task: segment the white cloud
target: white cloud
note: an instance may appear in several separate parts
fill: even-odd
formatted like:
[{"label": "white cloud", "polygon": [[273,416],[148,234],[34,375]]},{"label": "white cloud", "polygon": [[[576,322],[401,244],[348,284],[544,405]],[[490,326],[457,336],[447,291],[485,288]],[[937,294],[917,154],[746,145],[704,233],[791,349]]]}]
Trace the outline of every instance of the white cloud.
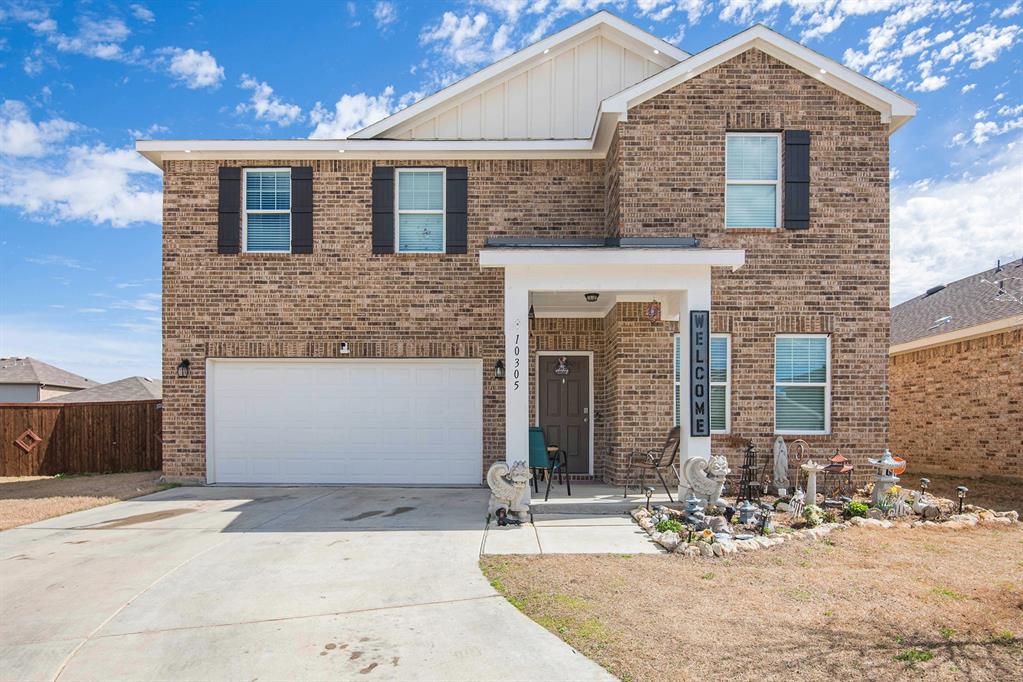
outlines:
[{"label": "white cloud", "polygon": [[79,260],[55,254],[48,254],[50,255],[27,257],[25,258],[26,262],[41,265],[54,265],[71,269],[86,271],[91,271],[95,269],[84,265]]},{"label": "white cloud", "polygon": [[134,299],[125,300],[121,300],[111,304],[111,308],[137,310],[147,312],[159,312],[161,308],[161,303],[162,297],[160,293],[146,293]]},{"label": "white cloud", "polygon": [[897,303],[919,294],[932,285],[951,281],[991,267],[995,258],[1020,249],[1020,236],[1023,232],[1023,192],[1018,191],[1023,184],[1023,139],[1009,146],[1006,153],[994,160],[993,169],[982,176],[929,183],[920,187],[893,187],[891,216],[892,234],[891,254],[892,260],[892,304]]},{"label": "white cloud", "polygon": [[[342,139],[354,132],[385,118],[398,108],[394,102],[394,86],[388,86],[378,95],[369,95],[365,93],[358,93],[353,95],[345,94],[336,102],[332,113],[318,101],[310,113],[310,119],[315,125],[315,130],[308,136],[312,139]],[[402,98],[404,102],[408,94]]]},{"label": "white cloud", "polygon": [[239,104],[235,109],[239,114],[250,110],[256,119],[273,122],[282,127],[290,125],[303,117],[301,107],[295,104],[285,102],[274,94],[273,88],[264,81],[259,81],[247,74],[243,74],[239,86],[244,89],[251,90],[250,102]]},{"label": "white cloud", "polygon": [[185,84],[188,89],[208,88],[213,89],[218,88],[225,76],[223,67],[218,64],[214,56],[207,50],[199,52],[191,48],[185,49],[175,47],[163,48],[157,52],[170,57],[168,71],[175,79]]},{"label": "white cloud", "polygon": [[461,66],[471,66],[487,61],[490,55],[486,39],[485,30],[489,24],[489,18],[486,13],[480,12],[473,16],[458,16],[452,12],[446,10],[440,23],[423,31],[420,35],[420,44],[431,45],[452,62]]},{"label": "white cloud", "polygon": [[159,184],[160,171],[130,148],[112,149],[103,145],[70,147],[63,157],[37,161],[0,161],[0,206],[9,206],[32,218],[50,221],[84,220],[94,223],[123,227],[142,222],[160,224],[162,195]]},{"label": "white cloud", "polygon": [[963,86],[960,90],[961,94],[965,94],[973,90],[977,87],[977,83],[970,83]]},{"label": "white cloud", "polygon": [[916,84],[913,89],[922,92],[929,92],[937,90],[944,87],[948,82],[948,78],[944,76],[934,76],[933,75],[922,79],[920,83]]},{"label": "white cloud", "polygon": [[1013,4],[994,11],[993,16],[1004,19],[1019,15],[1023,10],[1023,2],[1020,0],[1016,0]]},{"label": "white cloud", "polygon": [[147,6],[140,4],[131,4],[130,8],[132,15],[137,19],[147,23],[155,22],[155,15]]},{"label": "white cloud", "polygon": [[392,2],[380,0],[374,5],[373,14],[378,29],[383,29],[397,21],[398,17],[398,10]]},{"label": "white cloud", "polygon": [[977,69],[994,62],[1002,52],[1009,49],[1019,40],[1021,33],[1020,27],[1016,25],[997,27],[990,24],[985,24],[944,46],[938,53],[937,57],[954,65],[964,61],[968,62],[971,69]]},{"label": "white cloud", "polygon": [[126,52],[122,46],[132,32],[121,19],[113,17],[98,19],[83,16],[78,19],[78,32],[74,35],[61,33],[57,22],[48,17],[29,24],[31,28],[62,52],[84,55],[100,59],[125,61],[138,55],[138,51]]},{"label": "white cloud", "polygon": [[84,307],[82,308],[78,308],[77,311],[78,313],[91,314],[102,314],[107,312],[105,308],[91,307]]},{"label": "white cloud", "polygon": [[0,107],[0,154],[10,156],[40,156],[47,153],[52,145],[63,141],[71,134],[81,128],[78,124],[58,117],[36,123],[32,119],[28,108],[23,102],[16,100],[6,100]]}]

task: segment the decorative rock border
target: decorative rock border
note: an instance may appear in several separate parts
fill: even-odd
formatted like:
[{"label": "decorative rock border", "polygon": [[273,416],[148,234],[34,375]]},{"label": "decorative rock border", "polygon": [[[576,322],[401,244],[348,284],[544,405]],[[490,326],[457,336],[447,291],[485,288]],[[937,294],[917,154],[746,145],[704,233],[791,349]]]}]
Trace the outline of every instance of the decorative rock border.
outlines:
[{"label": "decorative rock border", "polygon": [[957,530],[975,527],[979,525],[1000,526],[1011,526],[1019,523],[1019,514],[1015,511],[999,512],[978,508],[966,513],[953,515],[946,520],[940,522],[916,520],[905,518],[894,520],[855,517],[841,523],[826,523],[813,528],[794,529],[789,532],[777,531],[767,536],[757,535],[750,539],[729,541],[719,540],[709,543],[701,540],[691,543],[684,542],[679,534],[674,532],[657,532],[650,517],[653,515],[642,506],[630,512],[632,517],[649,535],[652,540],[668,552],[692,558],[712,558],[765,549],[788,542],[819,540],[835,530],[854,526],[884,528],[929,528],[949,530]]}]

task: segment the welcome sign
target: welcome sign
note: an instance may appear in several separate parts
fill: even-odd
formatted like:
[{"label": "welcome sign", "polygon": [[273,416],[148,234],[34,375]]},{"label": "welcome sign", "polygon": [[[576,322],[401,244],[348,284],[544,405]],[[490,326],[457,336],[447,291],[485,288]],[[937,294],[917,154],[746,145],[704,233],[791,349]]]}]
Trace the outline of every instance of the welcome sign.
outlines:
[{"label": "welcome sign", "polygon": [[690,314],[690,376],[691,436],[702,437],[710,437],[709,360],[709,342],[710,338],[709,311],[693,310]]}]

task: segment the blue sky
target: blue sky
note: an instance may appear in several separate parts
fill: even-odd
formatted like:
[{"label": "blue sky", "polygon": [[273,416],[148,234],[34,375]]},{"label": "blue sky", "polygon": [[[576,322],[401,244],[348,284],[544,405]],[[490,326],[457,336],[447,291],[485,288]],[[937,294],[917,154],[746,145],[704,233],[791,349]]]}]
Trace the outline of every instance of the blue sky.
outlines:
[{"label": "blue sky", "polygon": [[160,320],[160,172],[132,151],[133,138],[194,138],[341,137],[503,56],[603,8],[696,53],[759,20],[915,99],[920,114],[892,137],[892,302],[900,302],[935,284],[966,276],[1023,251],[1023,0],[993,2],[950,0],[493,0],[394,2],[368,0],[360,2],[252,2],[241,12],[237,3],[167,2],[0,3],[0,355],[31,355],[98,380],[159,374]]}]

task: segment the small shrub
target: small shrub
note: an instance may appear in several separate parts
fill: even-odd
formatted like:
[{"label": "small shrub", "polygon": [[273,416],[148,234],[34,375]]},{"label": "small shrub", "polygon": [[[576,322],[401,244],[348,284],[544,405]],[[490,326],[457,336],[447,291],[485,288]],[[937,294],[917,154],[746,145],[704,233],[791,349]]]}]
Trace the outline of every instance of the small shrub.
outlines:
[{"label": "small shrub", "polygon": [[893,658],[897,661],[902,661],[911,663],[926,662],[933,659],[933,655],[930,651],[914,648],[900,652]]},{"label": "small shrub", "polygon": [[839,521],[839,516],[837,511],[833,509],[825,509],[822,516],[824,523],[835,523]]},{"label": "small shrub", "polygon": [[866,517],[869,506],[866,503],[853,501],[846,504],[844,510],[846,518],[861,517]]},{"label": "small shrub", "polygon": [[950,639],[955,635],[955,630],[946,626],[939,629],[939,633],[942,638],[946,639]]},{"label": "small shrub", "polygon": [[803,511],[802,516],[807,526],[812,527],[819,526],[823,520],[823,513],[820,507],[811,504],[805,506]]},{"label": "small shrub", "polygon": [[655,526],[656,531],[661,533],[668,532],[673,532],[681,534],[683,530],[683,526],[679,521],[672,519],[664,519],[657,522]]}]

